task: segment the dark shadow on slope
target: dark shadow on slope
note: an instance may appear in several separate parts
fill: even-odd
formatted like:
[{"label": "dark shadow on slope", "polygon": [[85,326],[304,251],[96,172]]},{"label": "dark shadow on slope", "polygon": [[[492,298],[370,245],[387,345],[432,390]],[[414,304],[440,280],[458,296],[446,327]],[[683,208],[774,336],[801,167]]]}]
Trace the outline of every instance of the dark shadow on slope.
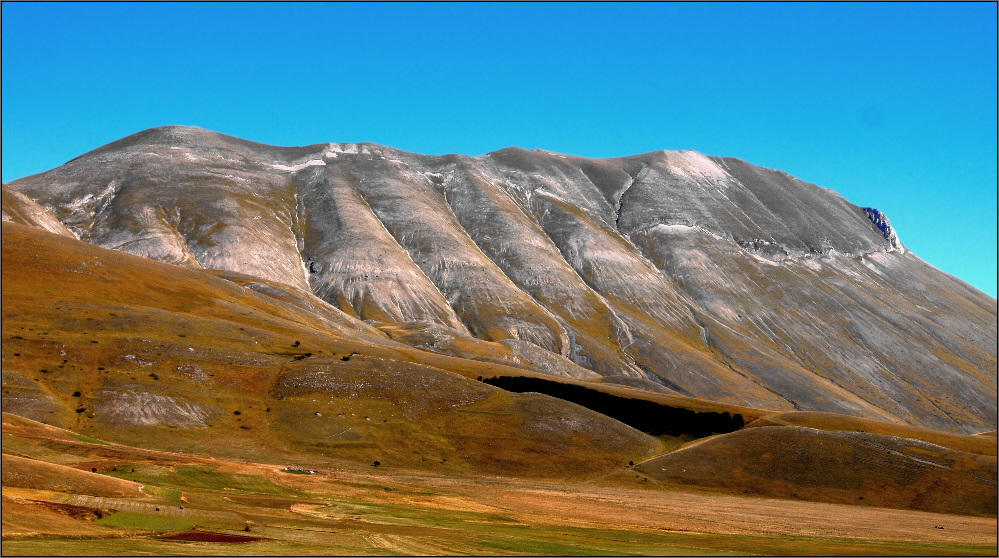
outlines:
[{"label": "dark shadow on slope", "polygon": [[618,396],[575,385],[537,378],[504,376],[483,379],[483,382],[514,393],[537,392],[577,404],[615,419],[636,429],[652,435],[667,435],[678,436],[686,434],[696,437],[703,437],[718,433],[729,433],[744,427],[743,415],[717,412],[697,412],[649,401]]}]

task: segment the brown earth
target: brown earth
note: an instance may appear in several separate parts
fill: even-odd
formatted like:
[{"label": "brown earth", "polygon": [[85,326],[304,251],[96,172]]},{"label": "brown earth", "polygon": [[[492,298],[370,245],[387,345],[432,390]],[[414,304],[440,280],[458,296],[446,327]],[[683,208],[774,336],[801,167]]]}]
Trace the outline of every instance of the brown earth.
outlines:
[{"label": "brown earth", "polygon": [[694,443],[672,453],[643,462],[634,468],[637,473],[670,485],[710,488],[724,492],[817,501],[996,517],[997,508],[997,460],[995,454],[965,453],[916,439],[853,431],[828,431],[799,426],[759,426]]},{"label": "brown earth", "polygon": [[189,533],[180,533],[172,535],[160,537],[160,540],[175,541],[203,542],[220,543],[246,543],[264,540],[263,538],[247,536],[208,532],[191,532]]}]

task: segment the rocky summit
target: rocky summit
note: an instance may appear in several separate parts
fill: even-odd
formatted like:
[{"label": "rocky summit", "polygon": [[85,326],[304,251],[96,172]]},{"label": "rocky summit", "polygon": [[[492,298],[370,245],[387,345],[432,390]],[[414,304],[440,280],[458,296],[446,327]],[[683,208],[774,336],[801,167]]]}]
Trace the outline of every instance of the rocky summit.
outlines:
[{"label": "rocky summit", "polygon": [[822,411],[959,433],[997,429],[997,300],[928,264],[906,249],[884,214],[873,208],[854,205],[833,191],[736,159],[683,151],[662,151],[611,159],[591,159],[514,147],[479,156],[425,156],[367,143],[275,148],[196,128],[171,126],[147,130],[96,149],[52,170],[10,182],[3,191],[3,220],[38,227],[99,246],[178,266],[206,270],[309,302],[296,312],[320,312],[374,343],[536,372],[561,381],[641,390],[772,411]]}]

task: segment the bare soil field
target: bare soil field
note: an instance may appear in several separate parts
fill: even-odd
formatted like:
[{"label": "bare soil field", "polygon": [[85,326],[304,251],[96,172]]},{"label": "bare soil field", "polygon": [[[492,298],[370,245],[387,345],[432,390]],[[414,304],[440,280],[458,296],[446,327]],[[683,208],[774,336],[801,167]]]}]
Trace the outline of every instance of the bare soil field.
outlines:
[{"label": "bare soil field", "polygon": [[236,544],[253,542],[263,540],[263,538],[210,532],[199,532],[181,533],[161,537],[160,540],[169,541],[179,541]]}]

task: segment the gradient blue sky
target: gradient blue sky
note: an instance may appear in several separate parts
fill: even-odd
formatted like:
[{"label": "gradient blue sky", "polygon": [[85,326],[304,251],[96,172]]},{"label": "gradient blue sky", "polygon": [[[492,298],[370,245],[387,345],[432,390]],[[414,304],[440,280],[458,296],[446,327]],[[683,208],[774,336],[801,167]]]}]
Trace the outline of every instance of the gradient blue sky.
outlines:
[{"label": "gradient blue sky", "polygon": [[997,4],[504,4],[500,5],[282,4],[2,4],[2,176],[4,182],[55,167],[84,152],[149,127],[183,123],[273,145],[369,141],[424,154],[458,153],[476,155],[513,145],[593,157],[621,156],[661,149],[693,149],[710,155],[733,156],[836,190],[856,205],[878,207],[888,216],[904,244],[928,262],[996,297]]}]

